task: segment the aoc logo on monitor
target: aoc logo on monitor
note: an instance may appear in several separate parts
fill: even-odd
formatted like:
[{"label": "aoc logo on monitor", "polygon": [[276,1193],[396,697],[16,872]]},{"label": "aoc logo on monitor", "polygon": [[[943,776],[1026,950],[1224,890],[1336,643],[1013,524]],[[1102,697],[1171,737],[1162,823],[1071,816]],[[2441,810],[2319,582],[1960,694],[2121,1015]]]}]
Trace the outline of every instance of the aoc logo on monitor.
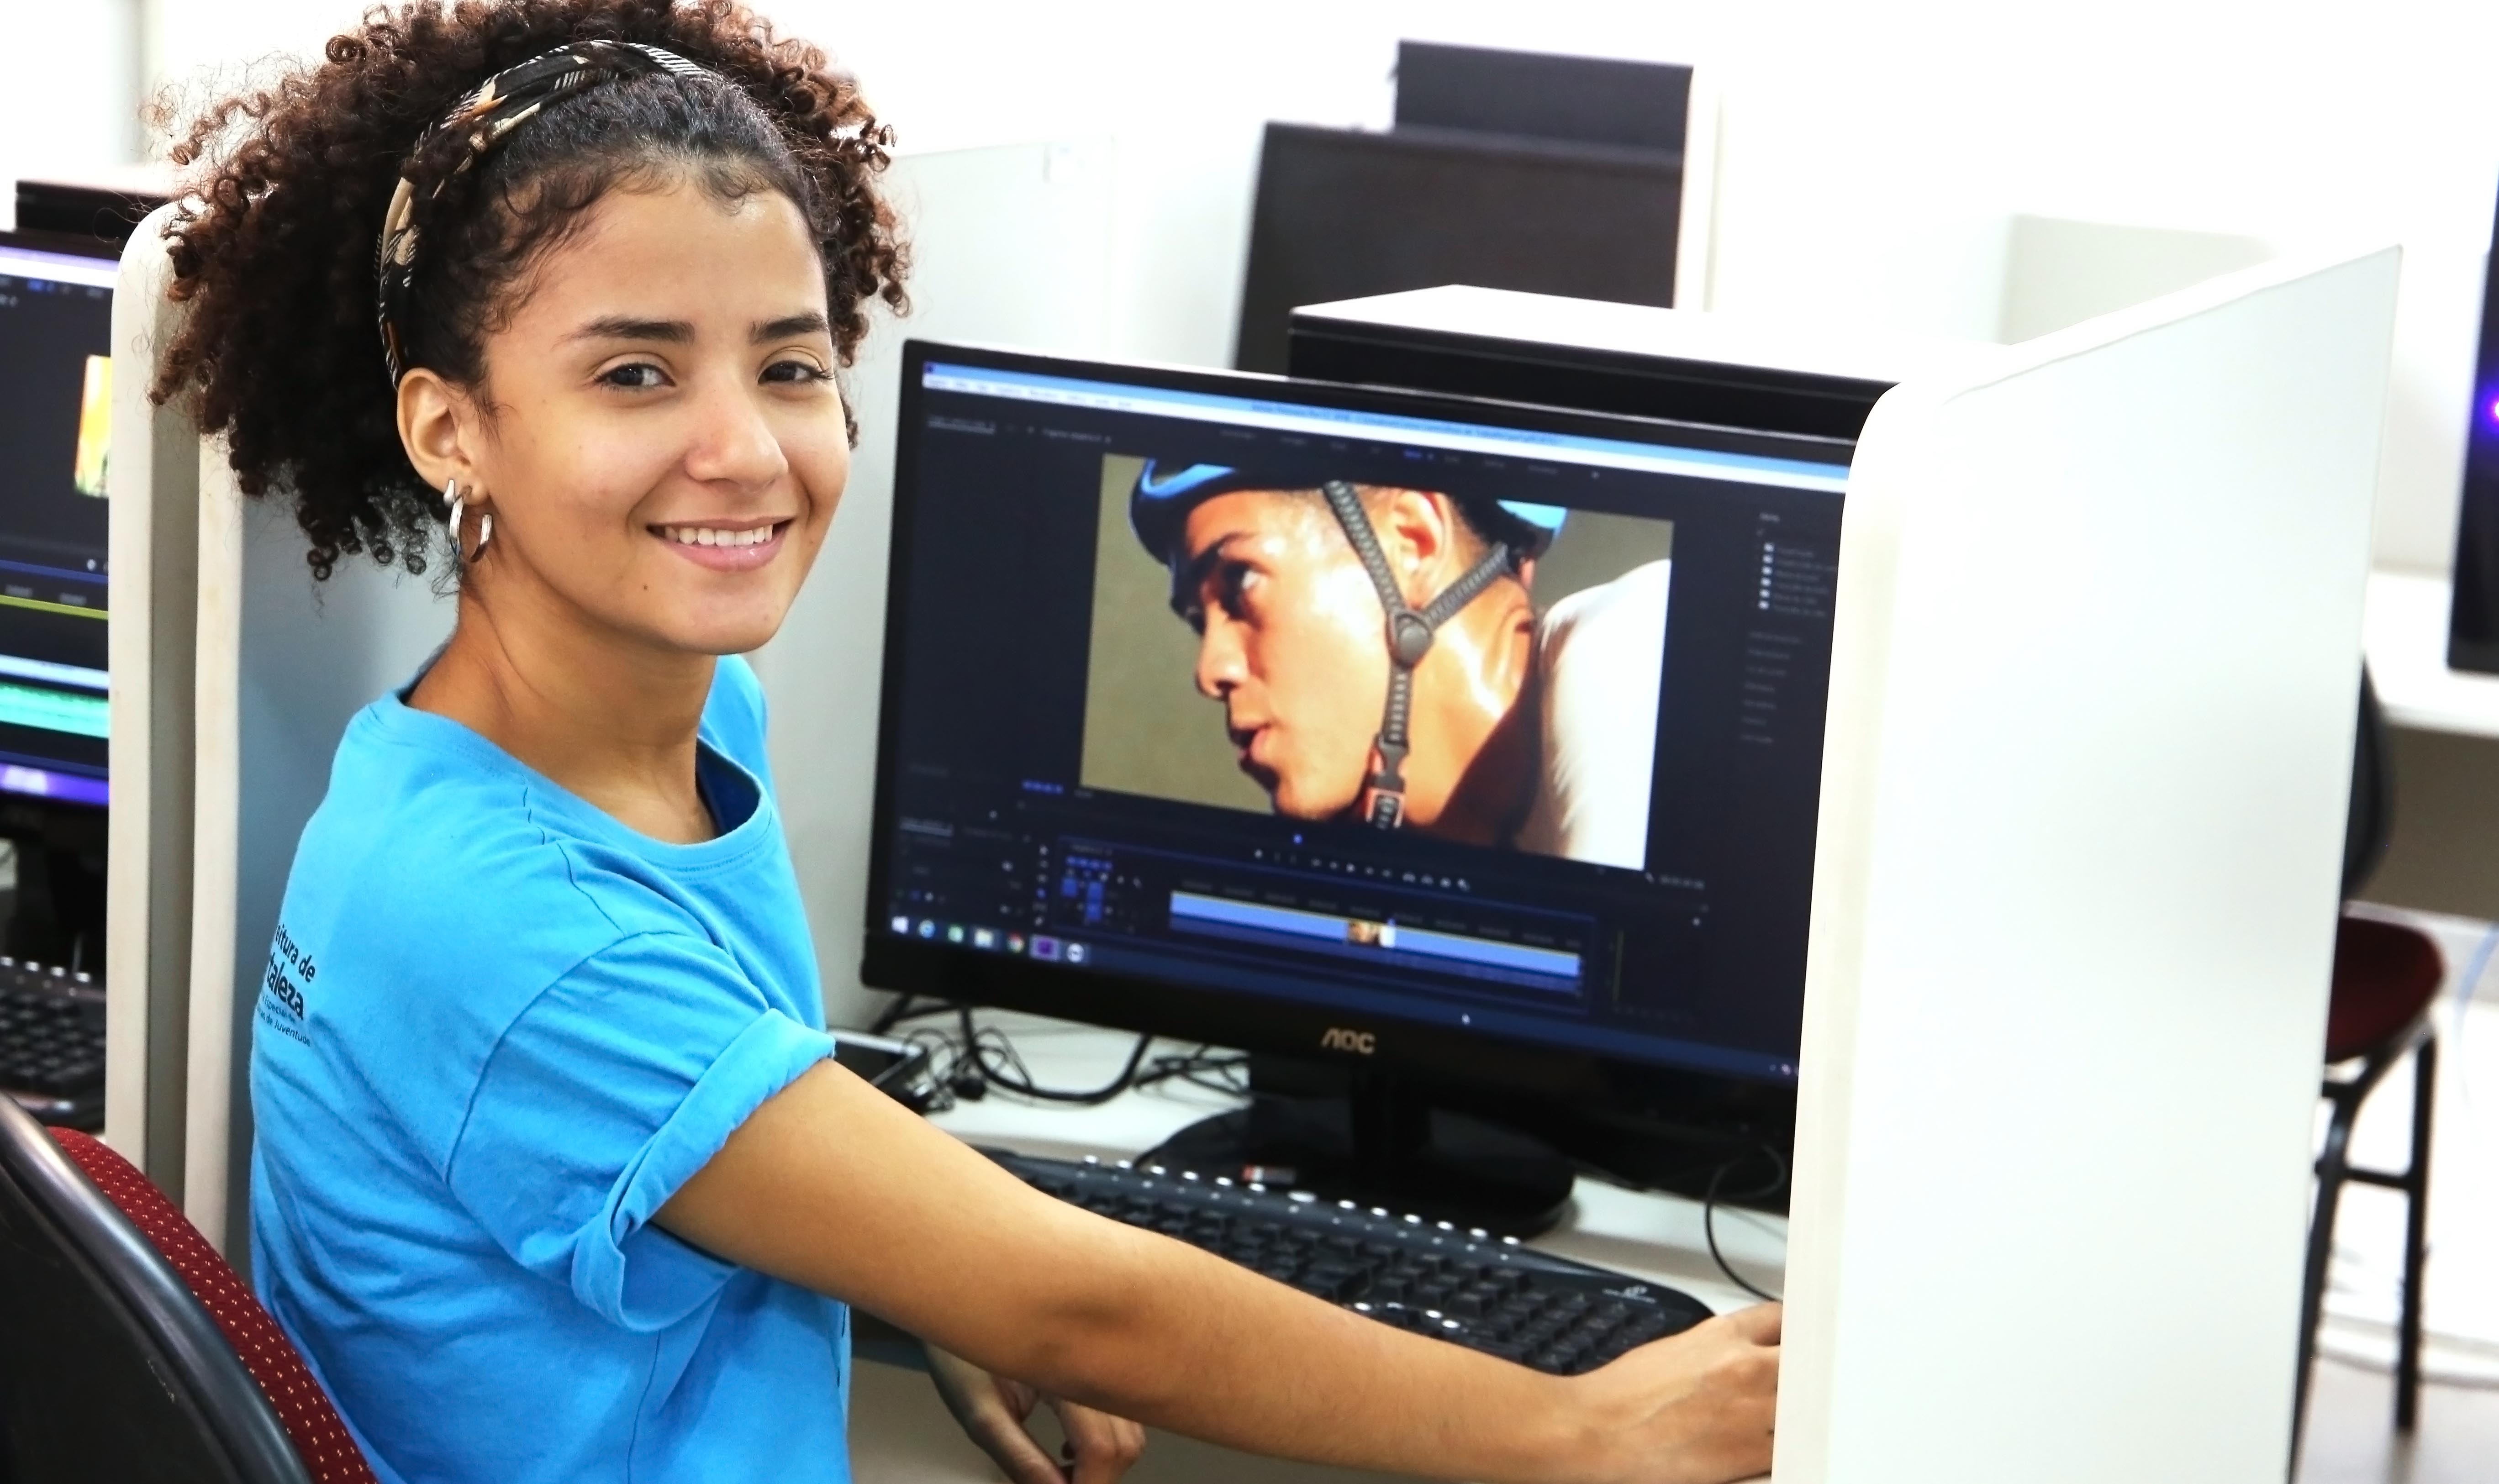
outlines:
[{"label": "aoc logo on monitor", "polygon": [[1377,1048],[1376,1033],[1333,1026],[1324,1032],[1321,1039],[1321,1048],[1330,1050],[1347,1051],[1366,1056],[1375,1055]]}]

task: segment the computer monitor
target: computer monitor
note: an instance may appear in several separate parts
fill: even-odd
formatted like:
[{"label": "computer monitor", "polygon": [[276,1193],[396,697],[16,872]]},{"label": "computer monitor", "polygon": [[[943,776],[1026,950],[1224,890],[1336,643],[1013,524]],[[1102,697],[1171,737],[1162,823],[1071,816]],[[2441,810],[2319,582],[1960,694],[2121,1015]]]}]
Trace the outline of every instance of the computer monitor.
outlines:
[{"label": "computer monitor", "polygon": [[[1351,1121],[1362,1191],[1527,1227],[1568,1196],[1569,1174],[1488,1198],[1462,1152],[1427,1178],[1439,1124],[1389,1089],[1474,1090],[1474,1107],[1628,1106],[1699,1090],[1775,1104],[1795,1086],[1846,442],[1234,373],[1140,368],[912,341],[905,350],[863,982],[870,985],[1349,1065],[1359,1073]],[[1487,575],[1469,612],[1437,631],[1412,670],[1401,819],[1391,827],[1374,775],[1393,675],[1386,600],[1355,550],[1357,521],[1378,540],[1395,585],[1433,571]]]},{"label": "computer monitor", "polygon": [[2454,558],[2448,661],[2451,668],[2499,674],[2499,228],[2494,228],[2494,248],[2486,262],[2475,371],[2466,420],[2465,454]]},{"label": "computer monitor", "polygon": [[1285,371],[1287,317],[1296,306],[1455,283],[1657,306],[1674,304],[1687,245],[1704,259],[1710,116],[1693,117],[1695,69],[1673,64],[1532,53],[1406,41],[1400,44],[1393,126],[1386,132],[1271,122],[1263,133],[1233,363],[1242,370]]},{"label": "computer monitor", "polygon": [[108,242],[0,233],[0,831],[18,846],[18,884],[8,952],[89,970],[101,967],[103,813],[108,801],[108,510],[105,476],[114,363],[109,335],[116,261]]}]

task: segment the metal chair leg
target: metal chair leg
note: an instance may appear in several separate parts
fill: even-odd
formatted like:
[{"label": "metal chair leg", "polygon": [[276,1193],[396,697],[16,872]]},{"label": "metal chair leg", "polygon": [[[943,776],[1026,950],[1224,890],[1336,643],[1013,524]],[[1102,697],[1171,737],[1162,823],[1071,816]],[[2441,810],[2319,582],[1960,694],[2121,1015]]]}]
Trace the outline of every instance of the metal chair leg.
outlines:
[{"label": "metal chair leg", "polygon": [[2434,1034],[2422,1039],[2416,1053],[2410,1154],[2401,1186],[2408,1206],[2402,1304],[2396,1374],[2395,1428],[2409,1434],[2416,1427],[2420,1374],[2426,1239],[2426,1214],[2432,1121],[2436,1091],[2437,1039]]},{"label": "metal chair leg", "polygon": [[2322,1151],[2317,1162],[2319,1181],[2305,1263],[2291,1447],[2292,1466],[2295,1470],[2303,1434],[2339,1199],[2348,1175],[2348,1145],[2360,1100],[2328,1090],[2333,1106]]}]

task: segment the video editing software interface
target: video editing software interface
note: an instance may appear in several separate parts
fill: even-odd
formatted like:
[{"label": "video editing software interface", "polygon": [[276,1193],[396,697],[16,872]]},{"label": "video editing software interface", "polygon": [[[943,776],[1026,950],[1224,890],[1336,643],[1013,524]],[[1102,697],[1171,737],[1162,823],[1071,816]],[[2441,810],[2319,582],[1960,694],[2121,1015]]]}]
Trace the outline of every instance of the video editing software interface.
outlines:
[{"label": "video editing software interface", "polygon": [[95,805],[107,804],[108,510],[105,479],[114,365],[109,353],[114,261],[0,243],[0,790]]},{"label": "video editing software interface", "polygon": [[[1847,444],[1229,374],[1164,371],[914,343],[906,358],[895,508],[896,569],[871,932],[925,940],[947,953],[1023,955],[1141,987],[1175,984],[1555,1045],[1619,1059],[1779,1081],[1795,1076]],[[1461,574],[1486,580],[1412,664],[1402,821],[1383,828],[1372,807],[1393,661],[1386,597],[1354,544],[1364,520],[1405,602],[1421,609]]]}]

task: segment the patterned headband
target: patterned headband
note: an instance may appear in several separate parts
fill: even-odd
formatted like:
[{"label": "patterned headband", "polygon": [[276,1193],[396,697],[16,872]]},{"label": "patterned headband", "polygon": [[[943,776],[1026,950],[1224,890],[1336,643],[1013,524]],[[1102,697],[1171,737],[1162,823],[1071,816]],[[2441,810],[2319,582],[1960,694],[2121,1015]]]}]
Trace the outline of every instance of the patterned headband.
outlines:
[{"label": "patterned headband", "polygon": [[[409,156],[409,171],[441,133],[465,135],[469,148],[456,167],[428,195],[438,195],[447,180],[467,171],[516,128],[549,104],[606,81],[663,72],[686,78],[717,78],[715,74],[672,52],[637,43],[593,39],[549,51],[497,73],[419,138]],[[406,370],[401,330],[414,274],[420,237],[412,221],[417,186],[407,174],[402,174],[386,214],[376,250],[377,318],[390,382],[395,389]]]}]

